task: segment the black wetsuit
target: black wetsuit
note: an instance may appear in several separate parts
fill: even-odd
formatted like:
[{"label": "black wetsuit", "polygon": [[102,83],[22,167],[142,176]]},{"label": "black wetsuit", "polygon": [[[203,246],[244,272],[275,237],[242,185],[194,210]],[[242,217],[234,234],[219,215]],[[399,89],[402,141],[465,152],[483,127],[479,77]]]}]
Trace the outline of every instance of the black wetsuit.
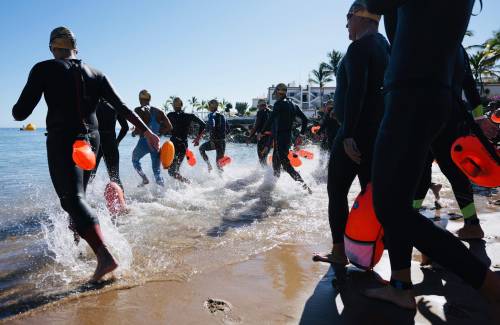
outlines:
[{"label": "black wetsuit", "polygon": [[173,142],[175,149],[175,156],[173,162],[168,171],[169,175],[173,177],[179,176],[179,169],[185,157],[186,151],[188,148],[188,141],[187,139],[191,123],[193,122],[199,124],[198,137],[202,134],[206,126],[204,122],[195,115],[186,113],[183,110],[178,112],[171,112],[167,114],[167,116],[171,123],[173,128],[171,132],[171,136],[170,140]]},{"label": "black wetsuit", "polygon": [[334,141],[340,126],[337,120],[329,115],[331,114],[326,114],[323,118],[320,123],[320,128],[317,133],[320,134],[325,134],[325,135],[321,142],[320,146],[322,150],[330,152],[332,150]]},{"label": "black wetsuit", "polygon": [[218,163],[220,159],[224,157],[225,153],[226,141],[226,135],[229,131],[229,126],[224,116],[218,112],[214,112],[209,114],[207,128],[210,132],[209,136],[209,140],[201,145],[199,150],[202,157],[209,167],[211,167],[206,151],[216,150],[216,164],[219,170],[222,171],[222,167]]},{"label": "black wetsuit", "polygon": [[443,173],[449,181],[453,190],[455,197],[464,217],[465,223],[478,223],[478,220],[474,203],[472,184],[469,179],[457,166],[453,161],[451,157],[451,147],[455,140],[459,137],[470,132],[463,117],[462,88],[469,104],[468,108],[474,108],[481,104],[480,96],[470,68],[468,57],[464,49],[460,47],[457,59],[453,81],[453,94],[454,98],[452,111],[445,126],[431,144],[431,152],[428,157],[421,181],[416,193],[415,199],[418,201],[423,200],[431,184],[431,178],[432,160],[435,159]]},{"label": "black wetsuit", "polygon": [[[329,220],[334,243],[343,243],[345,228],[349,210],[347,196],[353,181],[357,175],[363,190],[371,179],[371,168],[374,144],[384,109],[382,88],[385,71],[389,61],[389,43],[379,32],[365,36],[351,43],[342,61],[337,80],[337,90],[335,94],[335,111],[341,125],[334,142],[328,169]],[[347,138],[354,138],[361,155],[361,163],[357,164],[346,155],[343,142]]]},{"label": "black wetsuit", "polygon": [[261,138],[257,143],[257,152],[260,164],[264,167],[266,164],[266,160],[272,146],[272,136],[271,127],[269,124],[266,130],[264,127],[271,114],[271,110],[265,108],[257,112],[255,124],[254,128],[256,133],[262,134]]},{"label": "black wetsuit", "polygon": [[[98,127],[100,138],[100,144],[96,159],[96,166],[92,173],[91,179],[94,177],[101,159],[104,155],[104,159],[110,180],[118,184],[123,189],[123,185],[120,178],[119,171],[119,153],[118,146],[120,142],[126,135],[129,128],[126,119],[119,115],[109,103],[101,99],[96,110],[96,115],[99,123]],[[121,129],[117,138],[115,129],[117,120],[119,122]]]},{"label": "black wetsuit", "polygon": [[289,151],[292,144],[292,129],[296,118],[301,118],[302,124],[300,133],[305,134],[307,127],[308,119],[300,109],[289,100],[285,98],[281,100],[276,101],[273,107],[271,114],[265,124],[263,129],[266,130],[272,126],[272,131],[274,148],[273,153],[273,167],[275,176],[280,177],[281,167],[296,181],[304,183],[303,179],[297,171],[292,167],[288,158]]},{"label": "black wetsuit", "polygon": [[[452,108],[452,82],[454,74],[456,58],[471,15],[474,0],[413,0],[399,1],[367,0],[370,12],[379,13],[390,13],[384,18],[391,20],[384,25],[398,28],[388,31],[386,35],[393,35],[391,57],[384,84],[385,90],[385,114],[376,141],[373,164],[373,196],[376,215],[384,227],[386,247],[388,247],[392,271],[410,269],[412,248],[415,247],[436,262],[454,272],[475,288],[479,288],[483,283],[487,268],[451,233],[434,225],[434,223],[413,209],[412,204],[431,144],[449,118]],[[430,48],[433,54],[429,55]]]},{"label": "black wetsuit", "polygon": [[46,121],[47,131],[47,152],[50,175],[55,189],[60,199],[62,208],[70,215],[73,228],[85,239],[90,228],[98,223],[97,217],[85,200],[85,192],[91,171],[84,171],[76,166],[72,158],[72,147],[79,134],[86,134],[95,152],[99,145],[99,138],[97,118],[95,113],[99,99],[104,97],[116,110],[130,121],[142,132],[147,129],[143,122],[129,109],[125,105],[113,89],[109,81],[102,73],[75,59],[67,60],[51,60],[40,62],[32,68],[26,85],[18,101],[14,106],[12,112],[15,120],[24,120],[31,114],[43,94],[48,108]]}]

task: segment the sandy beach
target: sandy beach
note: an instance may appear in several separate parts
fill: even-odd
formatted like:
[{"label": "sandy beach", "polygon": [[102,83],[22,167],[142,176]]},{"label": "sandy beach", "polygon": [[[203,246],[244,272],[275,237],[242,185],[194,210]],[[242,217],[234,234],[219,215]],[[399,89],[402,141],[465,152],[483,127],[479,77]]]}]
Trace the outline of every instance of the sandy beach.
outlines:
[{"label": "sandy beach", "polygon": [[[16,318],[3,321],[12,324],[299,324],[494,324],[488,315],[488,305],[478,294],[456,277],[438,267],[422,270],[419,266],[420,254],[415,250],[412,268],[412,277],[416,288],[418,307],[417,312],[405,311],[386,303],[367,299],[361,293],[364,288],[379,285],[373,273],[360,272],[354,268],[349,268],[346,283],[333,285],[336,273],[329,265],[311,262],[311,252],[328,250],[330,244],[326,241],[315,245],[282,245],[252,257],[246,261],[213,269],[194,276],[188,281],[172,281],[150,282],[136,287],[105,291],[90,291],[88,295],[77,299],[67,298],[38,308]],[[496,207],[483,205],[481,220],[486,231],[485,240],[466,243],[474,253],[478,255],[495,270],[500,270],[500,242],[498,236],[500,229],[500,213],[495,213]],[[386,280],[390,271],[388,257],[384,254],[383,259],[374,270]],[[447,220],[445,215],[440,221],[451,231],[458,229],[462,221]]]}]

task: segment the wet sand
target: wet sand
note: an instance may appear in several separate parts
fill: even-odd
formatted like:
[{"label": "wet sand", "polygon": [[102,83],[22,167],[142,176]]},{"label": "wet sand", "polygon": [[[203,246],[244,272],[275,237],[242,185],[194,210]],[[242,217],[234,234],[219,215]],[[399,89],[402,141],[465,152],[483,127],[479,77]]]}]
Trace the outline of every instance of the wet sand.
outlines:
[{"label": "wet sand", "polygon": [[[421,271],[419,267],[420,254],[415,251],[412,275],[416,288],[418,307],[417,312],[405,311],[386,303],[367,299],[360,293],[364,288],[379,285],[373,274],[365,273],[350,267],[347,282],[340,286],[331,285],[336,273],[327,264],[311,262],[311,253],[315,251],[327,251],[330,244],[326,241],[315,246],[301,246],[293,245],[279,246],[245,261],[196,275],[186,282],[178,281],[152,282],[134,288],[95,293],[85,297],[67,301],[60,301],[6,321],[12,324],[239,324],[459,324],[493,324],[488,315],[488,306],[479,294],[452,275],[438,268]],[[500,271],[500,240],[497,236],[500,232],[500,213],[482,215],[481,219],[486,231],[485,241],[473,241],[468,244],[473,252],[484,259],[495,270]],[[389,273],[389,262],[385,253],[375,271],[387,280]],[[447,228],[452,231],[460,227],[462,221],[448,221]]]}]

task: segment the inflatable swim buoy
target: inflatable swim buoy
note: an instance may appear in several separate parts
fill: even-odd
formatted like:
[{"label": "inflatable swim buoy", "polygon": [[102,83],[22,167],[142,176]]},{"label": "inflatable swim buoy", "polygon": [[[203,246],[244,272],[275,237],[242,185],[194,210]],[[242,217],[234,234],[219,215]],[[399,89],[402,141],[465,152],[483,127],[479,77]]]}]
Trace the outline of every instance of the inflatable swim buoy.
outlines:
[{"label": "inflatable swim buoy", "polygon": [[299,156],[296,152],[290,151],[289,150],[288,158],[292,167],[299,167],[302,165],[302,161],[300,160]]},{"label": "inflatable swim buoy", "polygon": [[84,170],[93,170],[96,165],[96,157],[88,141],[84,140],[76,140],[73,145],[73,151],[72,156],[73,160],[78,167]]},{"label": "inflatable swim buoy", "polygon": [[497,110],[491,113],[490,119],[493,123],[498,124],[500,124],[500,109],[497,109]]},{"label": "inflatable swim buoy", "polygon": [[127,211],[127,209],[124,197],[123,191],[118,184],[114,182],[111,182],[106,185],[104,193],[104,197],[106,202],[106,206],[111,215],[114,216],[121,215]]},{"label": "inflatable swim buoy", "polygon": [[383,229],[376,216],[373,208],[372,187],[369,183],[364,192],[360,193],[356,199],[348,217],[345,231],[344,240],[346,254],[350,262],[360,268],[367,270],[372,269],[380,260],[382,256],[384,248],[383,239]]},{"label": "inflatable swim buoy", "polygon": [[311,133],[313,134],[317,134],[317,133],[320,129],[322,127],[318,126],[314,126],[312,127],[311,128]]},{"label": "inflatable swim buoy", "polygon": [[500,166],[486,149],[479,139],[476,136],[470,135],[469,136],[461,137],[456,140],[452,146],[451,151],[451,157],[454,162],[466,175],[472,182],[480,186],[487,187],[496,187],[500,186]]},{"label": "inflatable swim buoy", "polygon": [[229,156],[225,156],[220,159],[219,159],[217,163],[218,163],[219,167],[223,167],[231,163],[232,161],[230,157]]},{"label": "inflatable swim buoy", "polygon": [[187,149],[186,150],[186,158],[189,166],[193,167],[194,166],[195,166],[197,162],[196,158],[194,154],[191,150]]},{"label": "inflatable swim buoy", "polygon": [[314,154],[312,152],[305,150],[302,149],[298,151],[299,156],[306,159],[310,160],[314,159]]},{"label": "inflatable swim buoy", "polygon": [[168,169],[171,165],[173,161],[175,154],[175,148],[173,143],[169,140],[167,140],[162,146],[160,152],[160,158],[162,165],[163,169]]}]

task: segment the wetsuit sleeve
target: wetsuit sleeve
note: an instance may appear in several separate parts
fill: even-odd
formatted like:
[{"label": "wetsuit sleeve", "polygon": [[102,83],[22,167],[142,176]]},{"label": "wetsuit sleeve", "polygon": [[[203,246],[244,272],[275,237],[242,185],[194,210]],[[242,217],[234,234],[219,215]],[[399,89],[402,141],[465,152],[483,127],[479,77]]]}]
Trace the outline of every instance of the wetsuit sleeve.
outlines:
[{"label": "wetsuit sleeve", "polygon": [[[470,105],[469,107],[474,110],[481,105],[481,100],[479,92],[478,92],[476,83],[471,70],[468,55],[463,48],[464,53],[465,69],[465,74],[463,82],[463,90],[467,101]],[[482,115],[482,112],[478,112],[477,116],[478,115]]]},{"label": "wetsuit sleeve", "polygon": [[173,128],[171,123],[169,119],[166,115],[164,111],[161,110],[156,108],[157,111],[159,115],[159,120],[158,122],[162,125],[160,134],[165,134],[171,132]]},{"label": "wetsuit sleeve", "polygon": [[136,134],[141,134],[145,132],[148,128],[138,115],[127,107],[115,91],[109,80],[102,74],[102,97],[111,104],[111,105],[117,112],[120,116],[120,114],[134,125],[136,129]]},{"label": "wetsuit sleeve", "polygon": [[347,78],[347,86],[343,127],[345,139],[353,136],[363,106],[367,85],[369,58],[368,54],[370,50],[363,47],[363,43],[352,43],[346,55],[345,67]]},{"label": "wetsuit sleeve", "polygon": [[30,72],[27,82],[17,102],[14,106],[12,110],[12,114],[15,120],[19,121],[24,120],[29,117],[40,100],[43,92],[43,85],[42,74],[40,70],[40,65],[35,65]]},{"label": "wetsuit sleeve", "polygon": [[301,134],[305,134],[307,130],[308,119],[307,118],[300,108],[297,106],[292,104],[294,108],[296,116],[297,117],[301,119],[302,123],[301,131],[300,132]]},{"label": "wetsuit sleeve", "polygon": [[204,122],[198,117],[194,114],[191,114],[191,121],[198,124],[199,125],[198,136],[200,136],[204,131],[206,127],[206,123]]},{"label": "wetsuit sleeve", "polygon": [[407,2],[409,0],[367,0],[366,2],[368,11],[376,14],[381,15],[385,14],[390,11],[396,9],[400,6]]},{"label": "wetsuit sleeve", "polygon": [[257,114],[256,118],[255,123],[249,135],[251,138],[257,131],[259,132],[263,130],[263,113],[262,115],[260,110]]},{"label": "wetsuit sleeve", "polygon": [[129,126],[126,119],[122,116],[119,114],[117,114],[117,120],[120,125],[121,128],[116,140],[116,141],[118,145],[121,141],[126,135],[129,129]]}]

